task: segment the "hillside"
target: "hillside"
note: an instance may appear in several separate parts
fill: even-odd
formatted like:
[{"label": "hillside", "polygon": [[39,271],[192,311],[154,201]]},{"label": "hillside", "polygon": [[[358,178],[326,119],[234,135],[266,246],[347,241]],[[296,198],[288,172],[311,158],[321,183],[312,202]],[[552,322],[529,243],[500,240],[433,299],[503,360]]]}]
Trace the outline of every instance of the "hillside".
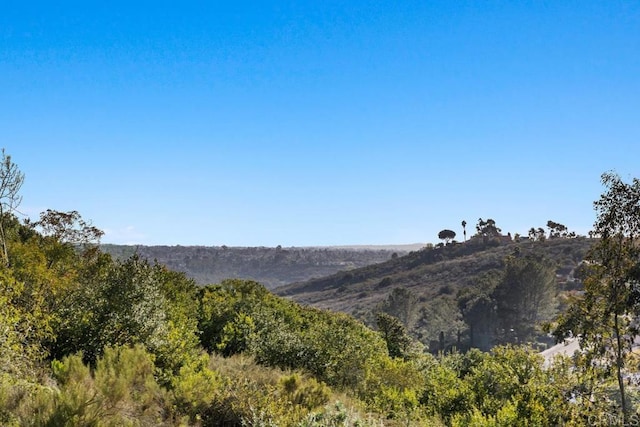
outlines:
[{"label": "hillside", "polygon": [[526,241],[518,243],[512,242],[507,243],[501,242],[455,244],[444,247],[428,247],[382,263],[348,271],[342,271],[327,277],[296,283],[277,288],[274,292],[300,303],[316,307],[349,313],[369,323],[373,323],[373,311],[382,304],[399,304],[389,300],[394,298],[407,300],[400,312],[407,312],[405,323],[415,336],[426,344],[437,338],[440,331],[444,331],[447,342],[460,341],[459,333],[466,333],[468,326],[463,322],[459,308],[462,294],[476,292],[487,281],[487,277],[495,277],[503,268],[505,258],[515,253],[524,256],[544,256],[554,263],[558,291],[575,288],[579,285],[573,277],[573,271],[583,259],[591,243],[588,238],[571,239],[553,239],[542,242]]},{"label": "hillside", "polygon": [[225,279],[246,279],[258,281],[269,289],[295,282],[299,282],[330,275],[340,271],[345,271],[389,260],[394,254],[401,256],[416,248],[417,245],[346,247],[275,248],[259,247],[243,247],[171,246],[133,246],[104,244],[102,250],[121,260],[127,258],[136,253],[144,259],[155,260],[173,270],[183,272],[200,284],[218,283]]},{"label": "hillside", "polygon": [[288,297],[301,303],[348,313],[353,313],[362,308],[371,307],[383,300],[394,287],[401,287],[411,290],[425,300],[444,294],[453,294],[460,289],[471,285],[481,276],[492,270],[501,268],[504,258],[518,248],[523,254],[532,253],[543,253],[556,262],[559,280],[569,280],[570,273],[582,260],[590,244],[588,238],[548,240],[544,242],[527,242],[496,245],[487,245],[459,244],[441,248],[425,248],[385,262],[348,271],[342,271],[326,277],[299,282],[279,287],[274,290],[276,294]]}]

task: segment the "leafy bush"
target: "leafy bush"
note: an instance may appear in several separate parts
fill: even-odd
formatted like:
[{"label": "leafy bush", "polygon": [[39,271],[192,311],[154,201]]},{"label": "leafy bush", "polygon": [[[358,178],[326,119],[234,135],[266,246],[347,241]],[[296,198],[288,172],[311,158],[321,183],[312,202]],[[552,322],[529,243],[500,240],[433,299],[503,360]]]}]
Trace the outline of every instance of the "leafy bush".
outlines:
[{"label": "leafy bush", "polygon": [[189,362],[181,367],[178,375],[173,378],[173,381],[171,393],[176,410],[179,415],[185,414],[191,422],[195,423],[201,418],[202,414],[208,411],[210,404],[217,392],[221,389],[223,385],[222,381],[217,373],[208,367],[209,357],[203,354],[202,356]]},{"label": "leafy bush", "polygon": [[220,426],[262,425],[291,426],[297,425],[313,410],[329,402],[332,395],[330,388],[314,379],[297,372],[286,372],[276,369],[257,365],[253,359],[242,356],[234,356],[230,358],[224,358],[220,356],[212,356],[209,367],[219,373],[222,386],[215,394],[208,408],[203,412],[202,419],[205,425]]},{"label": "leafy bush", "polygon": [[54,400],[54,408],[46,425],[94,425],[99,426],[148,425],[161,422],[165,400],[164,393],[153,377],[154,367],[152,357],[140,345],[131,348],[125,347],[106,348],[102,357],[97,360],[97,366],[94,373],[82,362],[82,355],[73,355],[52,363],[52,370],[59,388]]}]

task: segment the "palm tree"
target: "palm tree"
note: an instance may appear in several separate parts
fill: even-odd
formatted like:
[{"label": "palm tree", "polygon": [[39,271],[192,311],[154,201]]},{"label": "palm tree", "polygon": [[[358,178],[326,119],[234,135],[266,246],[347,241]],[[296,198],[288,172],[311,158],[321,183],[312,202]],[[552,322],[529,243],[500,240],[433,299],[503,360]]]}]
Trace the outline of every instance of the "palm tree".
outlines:
[{"label": "palm tree", "polygon": [[464,219],[461,224],[463,228],[464,241],[466,242],[466,227],[467,223]]}]

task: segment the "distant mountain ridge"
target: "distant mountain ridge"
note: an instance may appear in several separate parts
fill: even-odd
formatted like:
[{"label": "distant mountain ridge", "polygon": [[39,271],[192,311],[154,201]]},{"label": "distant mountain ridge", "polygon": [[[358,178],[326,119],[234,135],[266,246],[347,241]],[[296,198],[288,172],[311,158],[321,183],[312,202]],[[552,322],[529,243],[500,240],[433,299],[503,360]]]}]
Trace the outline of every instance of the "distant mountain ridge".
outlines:
[{"label": "distant mountain ridge", "polygon": [[151,261],[155,260],[173,270],[183,272],[200,284],[218,283],[225,279],[249,279],[259,282],[269,289],[295,282],[303,281],[386,261],[393,256],[401,256],[424,245],[421,244],[401,245],[364,245],[329,247],[238,247],[216,246],[156,246],[103,244],[100,249],[119,259],[124,259],[136,254]]}]

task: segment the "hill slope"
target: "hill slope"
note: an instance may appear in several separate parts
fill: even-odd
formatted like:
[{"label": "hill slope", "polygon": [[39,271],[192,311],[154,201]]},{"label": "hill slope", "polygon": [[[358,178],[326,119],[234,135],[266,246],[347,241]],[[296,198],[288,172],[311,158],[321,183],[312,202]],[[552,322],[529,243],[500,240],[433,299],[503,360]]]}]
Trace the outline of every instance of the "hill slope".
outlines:
[{"label": "hill slope", "polygon": [[382,304],[392,304],[391,298],[403,298],[405,307],[398,311],[407,317],[403,320],[408,329],[418,338],[426,344],[436,339],[441,331],[445,332],[447,342],[455,342],[469,327],[462,322],[459,307],[459,294],[479,288],[486,276],[495,275],[503,268],[505,258],[517,252],[522,255],[542,255],[555,262],[558,291],[574,288],[580,284],[574,282],[573,272],[583,259],[592,242],[587,238],[572,239],[555,239],[542,242],[525,241],[520,243],[510,242],[468,243],[451,245],[439,248],[426,248],[382,263],[348,271],[339,272],[330,276],[292,284],[277,288],[274,292],[303,304],[349,313],[369,323],[373,323],[373,313]]},{"label": "hill slope", "polygon": [[466,286],[472,286],[479,276],[492,270],[501,268],[504,258],[518,248],[522,254],[533,253],[542,253],[558,263],[558,275],[567,279],[572,269],[579,264],[591,243],[587,238],[549,240],[545,242],[526,242],[495,245],[469,244],[459,244],[441,248],[426,248],[385,262],[348,271],[342,271],[329,276],[279,287],[273,291],[277,294],[288,297],[299,302],[323,308],[352,313],[361,307],[374,305],[382,300],[391,289],[399,286],[413,291],[423,298],[432,298],[439,294],[450,294]]}]

